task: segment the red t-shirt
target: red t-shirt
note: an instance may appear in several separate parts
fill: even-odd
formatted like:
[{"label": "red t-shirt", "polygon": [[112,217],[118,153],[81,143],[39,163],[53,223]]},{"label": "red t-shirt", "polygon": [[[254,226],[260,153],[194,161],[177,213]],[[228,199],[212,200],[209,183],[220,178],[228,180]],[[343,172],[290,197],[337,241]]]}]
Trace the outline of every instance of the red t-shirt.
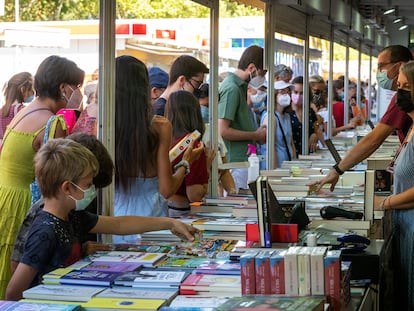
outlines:
[{"label": "red t-shirt", "polygon": [[340,101],[336,101],[338,102],[334,102],[332,107],[333,111],[332,111],[335,121],[336,127],[342,127],[344,124],[344,103]]},{"label": "red t-shirt", "polygon": [[386,124],[395,128],[400,141],[402,143],[412,123],[412,119],[404,112],[400,110],[396,104],[396,93],[392,98],[388,107],[381,119],[380,122]]},{"label": "red t-shirt", "polygon": [[[176,194],[187,197],[186,191],[186,187],[197,184],[207,184],[209,179],[209,174],[207,170],[207,162],[206,156],[204,152],[202,152],[199,158],[193,162],[190,166],[190,173],[185,177],[183,182],[177,190]],[[172,162],[172,167],[182,160],[183,152]],[[179,142],[185,135],[175,140],[172,145],[173,146]],[[198,140],[194,145],[194,148],[198,147],[200,143]]]}]

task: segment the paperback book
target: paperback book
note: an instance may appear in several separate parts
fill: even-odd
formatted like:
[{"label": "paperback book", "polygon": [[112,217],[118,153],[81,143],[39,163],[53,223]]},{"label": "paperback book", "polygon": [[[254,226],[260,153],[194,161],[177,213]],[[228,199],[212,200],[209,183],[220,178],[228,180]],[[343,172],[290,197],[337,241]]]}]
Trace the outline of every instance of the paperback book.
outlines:
[{"label": "paperback book", "polygon": [[189,273],[182,271],[165,270],[153,269],[145,269],[145,268],[138,271],[133,271],[124,273],[116,278],[114,282],[115,285],[126,286],[130,286],[152,288],[152,287],[159,288],[178,287],[182,281]]},{"label": "paperback book", "polygon": [[304,311],[324,311],[324,297],[318,297],[312,296],[304,297],[260,296],[244,296],[242,297],[232,297],[215,309],[218,311],[247,310],[274,310],[283,311],[287,310]]},{"label": "paperback book", "polygon": [[239,275],[225,275],[203,274],[191,274],[180,284],[180,293],[190,292],[193,291],[195,295],[198,292],[208,292],[211,294],[229,294],[240,295],[241,293],[241,283]]},{"label": "paperback book", "polygon": [[131,299],[129,298],[138,299],[158,299],[165,300],[168,302],[172,300],[173,298],[177,296],[178,292],[178,288],[164,288],[160,289],[152,288],[123,287],[113,286],[115,287],[107,288],[96,295],[97,298],[121,298],[126,299],[124,298]]},{"label": "paperback book", "polygon": [[142,265],[138,263],[121,262],[117,262],[93,261],[86,266],[81,269],[81,270],[88,271],[92,271],[113,272],[124,272],[133,271],[138,269],[143,266]]},{"label": "paperback book", "polygon": [[59,278],[60,284],[88,285],[97,286],[111,286],[116,278],[122,274],[119,272],[113,272],[91,271],[78,270],[74,270]]},{"label": "paperback book", "polygon": [[166,256],[166,253],[149,253],[145,252],[123,251],[111,251],[109,252],[97,252],[90,256],[91,260],[95,262],[117,262],[136,263],[144,265],[142,266],[150,267]]},{"label": "paperback book", "polygon": [[82,308],[86,311],[111,310],[158,310],[161,306],[165,304],[165,300],[155,299],[144,299],[122,298],[102,298],[94,297],[89,301],[82,304]]},{"label": "paperback book", "polygon": [[89,300],[93,297],[105,289],[101,287],[87,286],[67,285],[41,284],[23,291],[23,298],[28,299],[39,299],[64,301],[85,302]]},{"label": "paperback book", "polygon": [[4,309],[0,303],[0,310],[15,311],[80,311],[82,307],[78,304],[74,303],[73,304],[67,303],[57,303],[45,301],[44,302],[36,301],[37,302],[31,301],[32,302],[22,300],[21,301],[17,301],[9,303]]}]

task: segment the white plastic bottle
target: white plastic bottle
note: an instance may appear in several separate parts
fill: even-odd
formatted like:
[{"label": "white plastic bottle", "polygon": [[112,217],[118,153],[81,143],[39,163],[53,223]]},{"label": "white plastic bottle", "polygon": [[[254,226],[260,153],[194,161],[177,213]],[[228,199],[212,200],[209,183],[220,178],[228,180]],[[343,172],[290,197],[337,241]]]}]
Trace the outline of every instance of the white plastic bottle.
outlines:
[{"label": "white plastic bottle", "polygon": [[259,175],[259,163],[260,161],[256,151],[256,146],[252,145],[253,144],[248,144],[248,149],[247,154],[249,155],[248,160],[249,164],[248,173],[248,177],[247,179],[248,183],[255,181]]}]

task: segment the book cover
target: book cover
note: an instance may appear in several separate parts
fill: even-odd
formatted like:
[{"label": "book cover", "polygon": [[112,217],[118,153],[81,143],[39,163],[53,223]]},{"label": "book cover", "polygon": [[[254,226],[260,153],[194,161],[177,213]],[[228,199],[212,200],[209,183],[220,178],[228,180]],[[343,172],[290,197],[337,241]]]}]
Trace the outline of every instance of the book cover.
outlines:
[{"label": "book cover", "polygon": [[100,292],[104,290],[104,288],[100,287],[87,286],[67,285],[41,284],[23,291],[23,298],[28,299],[38,299],[53,300],[66,301],[85,302],[89,300]]},{"label": "book cover", "polygon": [[229,252],[231,251],[236,243],[236,240],[216,239],[209,239],[203,238],[199,240],[192,242],[183,242],[178,244],[175,249],[171,251],[168,255],[169,257],[184,258],[195,258],[199,257],[214,258],[228,258],[230,254]]},{"label": "book cover", "polygon": [[229,217],[225,218],[209,218],[199,219],[192,222],[193,226],[201,230],[206,230],[227,231],[239,231],[244,232],[247,224],[253,223],[257,223],[257,219],[253,218],[240,218]]},{"label": "book cover", "polygon": [[169,154],[169,158],[170,162],[174,161],[180,154],[186,150],[192,141],[198,139],[201,135],[199,131],[198,130],[194,130],[193,132],[188,134],[174,146],[170,149]]},{"label": "book cover", "polygon": [[70,272],[74,270],[75,269],[69,268],[58,268],[42,276],[42,282],[45,284],[60,284],[60,279],[65,275]]},{"label": "book cover", "polygon": [[241,267],[240,262],[236,261],[226,260],[216,260],[212,261],[208,261],[201,264],[195,269],[194,269],[192,273],[199,274],[223,274],[240,275],[240,273]]},{"label": "book cover", "polygon": [[298,265],[297,260],[298,254],[301,248],[301,247],[297,246],[293,246],[288,249],[285,255],[285,294],[291,296],[298,296],[299,292],[298,289],[299,285],[298,280]]},{"label": "book cover", "polygon": [[268,198],[268,189],[267,178],[263,176],[259,176],[256,181],[257,201],[257,206],[258,220],[257,220],[259,227],[259,239],[261,247],[267,247],[267,248],[271,247],[271,221],[269,213]]},{"label": "book cover", "polygon": [[241,294],[241,281],[240,276],[236,275],[225,275],[203,274],[191,274],[180,284],[180,289],[187,290],[201,291],[216,292],[224,292],[228,293]]},{"label": "book cover", "polygon": [[193,269],[198,267],[199,265],[204,264],[211,263],[212,261],[211,259],[203,258],[205,257],[199,258],[184,258],[166,257],[161,261],[156,264],[157,267],[168,268],[177,269],[175,268],[186,269],[192,271]]},{"label": "book cover", "polygon": [[164,288],[160,289],[154,288],[148,288],[126,287],[121,287],[113,286],[115,287],[107,288],[96,295],[97,298],[121,298],[126,299],[124,298],[131,299],[129,298],[136,299],[157,299],[166,300],[167,302],[171,301],[175,297],[176,297],[178,293],[178,289],[174,288]]},{"label": "book cover", "polygon": [[241,290],[243,295],[252,295],[256,293],[256,286],[255,263],[255,258],[259,251],[252,250],[248,250],[242,254],[239,259],[241,268],[240,272],[241,282]]},{"label": "book cover", "polygon": [[255,289],[256,294],[265,295],[270,295],[271,293],[270,262],[270,258],[272,251],[265,250],[258,253],[255,258],[255,271],[256,287],[256,291]]},{"label": "book cover", "polygon": [[28,301],[20,301],[14,302],[4,310],[11,311],[52,311],[50,310],[57,311],[77,311],[81,310],[80,305],[75,303],[71,304],[63,303],[56,303],[44,301],[45,302],[36,301],[38,302],[26,302]]},{"label": "book cover", "polygon": [[213,308],[217,307],[226,301],[227,301],[228,298],[224,297],[210,297],[194,295],[179,295],[173,299],[169,306],[171,307],[180,308],[198,307],[199,308],[209,308],[213,309]]},{"label": "book cover", "polygon": [[149,253],[145,252],[123,251],[111,251],[109,252],[97,252],[89,257],[93,260],[91,261],[108,262],[119,262],[138,263],[144,265],[142,266],[151,267],[167,255],[164,253]]},{"label": "book cover", "polygon": [[100,286],[111,286],[116,278],[122,274],[119,272],[113,272],[91,271],[77,270],[73,270],[60,278],[60,283],[63,284],[89,285]]},{"label": "book cover", "polygon": [[327,251],[327,247],[313,247],[310,259],[311,259],[311,291],[312,295],[325,295],[324,284],[324,258]]},{"label": "book cover", "polygon": [[281,295],[285,294],[285,268],[284,257],[287,250],[283,249],[275,249],[272,253],[269,260],[270,272],[270,280],[271,278],[270,286],[270,290],[271,294]]},{"label": "book cover", "polygon": [[257,296],[232,297],[215,309],[218,311],[237,311],[245,309],[246,310],[272,310],[285,311],[289,310],[302,311],[324,311],[324,298],[311,296],[305,297],[287,297],[279,296],[281,297],[269,296]]},{"label": "book cover", "polygon": [[165,270],[152,269],[152,270],[144,268],[138,271],[134,271],[126,272],[117,277],[114,282],[115,285],[130,286],[137,286],[150,288],[151,287],[178,287],[181,283],[184,278],[188,275],[188,272],[181,271]]},{"label": "book cover", "polygon": [[120,262],[108,262],[94,261],[85,266],[79,270],[90,271],[115,272],[124,272],[133,271],[138,269],[143,266],[142,265],[138,263]]},{"label": "book cover", "polygon": [[329,250],[326,254],[324,261],[325,281],[325,294],[327,298],[327,302],[330,304],[330,308],[334,311],[338,311],[341,310],[341,263],[340,259],[341,251],[339,250]]},{"label": "book cover", "polygon": [[311,295],[311,276],[310,259],[310,255],[312,251],[312,247],[302,247],[298,253],[298,280],[299,288],[298,286],[299,296],[306,296]]},{"label": "book cover", "polygon": [[158,310],[161,306],[165,304],[165,300],[155,299],[144,299],[122,298],[103,298],[93,297],[91,300],[85,303],[82,303],[82,307],[85,311],[104,310]]}]

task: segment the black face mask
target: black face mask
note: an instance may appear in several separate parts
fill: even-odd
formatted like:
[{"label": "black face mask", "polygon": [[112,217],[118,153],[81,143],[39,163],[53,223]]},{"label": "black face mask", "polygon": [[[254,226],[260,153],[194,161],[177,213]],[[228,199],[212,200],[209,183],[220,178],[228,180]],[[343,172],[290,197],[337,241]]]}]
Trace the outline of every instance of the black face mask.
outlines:
[{"label": "black face mask", "polygon": [[202,93],[203,92],[199,89],[194,89],[193,91],[193,95],[197,98],[199,99],[201,97]]},{"label": "black face mask", "polygon": [[397,105],[399,108],[401,110],[407,113],[411,112],[414,110],[414,106],[412,101],[411,98],[411,92],[406,90],[400,89],[398,89],[397,94]]}]

